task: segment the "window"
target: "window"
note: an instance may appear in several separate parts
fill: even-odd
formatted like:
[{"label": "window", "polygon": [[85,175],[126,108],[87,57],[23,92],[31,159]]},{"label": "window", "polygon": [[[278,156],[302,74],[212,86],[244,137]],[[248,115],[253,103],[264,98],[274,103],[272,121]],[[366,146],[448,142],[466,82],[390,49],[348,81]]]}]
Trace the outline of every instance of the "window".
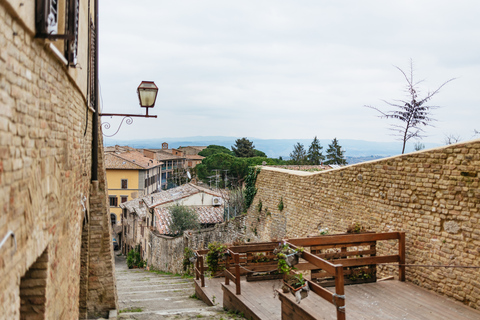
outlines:
[{"label": "window", "polygon": [[121,179],[121,188],[124,189],[128,189],[128,180],[126,179]]},{"label": "window", "polygon": [[121,203],[124,203],[128,201],[128,196],[121,196]]},{"label": "window", "polygon": [[115,196],[109,196],[110,207],[117,207],[118,205],[118,198]]},{"label": "window", "polygon": [[70,66],[75,66],[77,62],[78,32],[79,22],[79,0],[67,0],[63,1],[53,0],[37,0],[35,7],[35,14],[36,36],[40,38],[44,38],[52,40],[66,40],[65,51],[65,58],[67,59]]},{"label": "window", "polygon": [[116,215],[113,213],[111,213],[111,224],[114,225],[116,224]]}]

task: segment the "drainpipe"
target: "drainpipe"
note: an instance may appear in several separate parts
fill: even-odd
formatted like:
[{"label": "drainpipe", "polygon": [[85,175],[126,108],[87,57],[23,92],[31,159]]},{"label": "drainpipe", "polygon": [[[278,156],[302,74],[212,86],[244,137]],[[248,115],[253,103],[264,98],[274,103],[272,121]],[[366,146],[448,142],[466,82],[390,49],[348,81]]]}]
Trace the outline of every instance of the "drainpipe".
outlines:
[{"label": "drainpipe", "polygon": [[99,84],[98,70],[99,54],[98,50],[99,48],[99,30],[98,15],[99,17],[98,8],[98,0],[94,0],[94,11],[95,16],[94,20],[95,30],[95,53],[94,76],[95,104],[94,109],[95,109],[92,120],[92,163],[91,178],[92,182],[94,181],[98,181],[98,134],[99,106],[99,96],[98,92]]}]

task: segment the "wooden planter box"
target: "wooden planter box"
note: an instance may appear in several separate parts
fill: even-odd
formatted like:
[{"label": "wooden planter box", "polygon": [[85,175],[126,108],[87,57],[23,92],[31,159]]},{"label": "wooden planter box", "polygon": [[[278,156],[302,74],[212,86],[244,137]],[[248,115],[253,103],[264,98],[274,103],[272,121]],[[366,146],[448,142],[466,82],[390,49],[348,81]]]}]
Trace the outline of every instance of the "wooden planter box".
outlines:
[{"label": "wooden planter box", "polygon": [[283,278],[283,274],[279,273],[259,273],[249,272],[246,277],[246,281],[249,282],[257,281],[270,280],[282,279]]}]

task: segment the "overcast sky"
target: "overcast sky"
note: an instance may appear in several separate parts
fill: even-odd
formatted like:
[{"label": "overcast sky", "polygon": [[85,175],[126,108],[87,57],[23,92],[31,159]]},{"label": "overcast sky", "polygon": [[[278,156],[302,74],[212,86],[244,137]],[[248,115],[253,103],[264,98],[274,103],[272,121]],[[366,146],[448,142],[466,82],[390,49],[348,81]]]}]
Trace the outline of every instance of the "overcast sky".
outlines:
[{"label": "overcast sky", "polygon": [[[442,143],[447,135],[453,134],[471,140],[475,129],[480,130],[480,1],[364,1],[280,1],[226,1],[101,0],[100,5],[100,78],[103,112],[142,113],[135,90],[142,80],[154,80],[159,89],[156,107],[149,113],[158,115],[158,119],[135,119],[132,125],[123,127],[114,138],[125,139],[200,136],[234,136],[271,139],[290,138],[359,139],[373,141],[396,141],[388,129],[391,122],[378,118],[378,113],[363,106],[372,105],[385,110],[390,110],[382,100],[404,99],[406,81],[394,65],[408,72],[413,58],[416,80],[426,80],[420,84],[421,95],[433,90],[450,78],[458,78],[445,86],[429,103],[442,107],[433,111],[434,127],[427,127],[424,141]],[[102,121],[111,121],[103,116]]]}]

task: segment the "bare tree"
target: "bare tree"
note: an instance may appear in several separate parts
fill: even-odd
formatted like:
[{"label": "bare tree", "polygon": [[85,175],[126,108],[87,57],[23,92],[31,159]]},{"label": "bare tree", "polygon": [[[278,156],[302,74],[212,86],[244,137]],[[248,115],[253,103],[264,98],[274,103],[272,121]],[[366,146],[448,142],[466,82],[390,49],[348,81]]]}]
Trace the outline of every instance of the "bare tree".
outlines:
[{"label": "bare tree", "polygon": [[393,100],[396,102],[390,102],[383,100],[388,105],[395,108],[395,110],[384,112],[373,106],[364,106],[379,111],[381,118],[401,120],[402,124],[391,124],[391,130],[395,132],[393,135],[398,136],[399,140],[403,141],[402,154],[405,150],[406,142],[412,138],[422,139],[425,136],[421,134],[424,132],[423,127],[430,125],[432,126],[431,122],[436,121],[431,116],[431,110],[438,108],[440,106],[429,106],[425,104],[440,91],[440,89],[455,78],[448,80],[432,92],[428,92],[426,96],[422,98],[418,97],[419,90],[418,86],[423,80],[416,82],[414,81],[413,66],[413,62],[411,59],[410,64],[410,72],[408,75],[400,68],[395,66],[403,75],[407,83],[406,87],[408,100]]},{"label": "bare tree", "polygon": [[463,139],[460,136],[452,134],[450,134],[445,136],[445,140],[444,141],[446,145],[449,145],[460,142]]}]

